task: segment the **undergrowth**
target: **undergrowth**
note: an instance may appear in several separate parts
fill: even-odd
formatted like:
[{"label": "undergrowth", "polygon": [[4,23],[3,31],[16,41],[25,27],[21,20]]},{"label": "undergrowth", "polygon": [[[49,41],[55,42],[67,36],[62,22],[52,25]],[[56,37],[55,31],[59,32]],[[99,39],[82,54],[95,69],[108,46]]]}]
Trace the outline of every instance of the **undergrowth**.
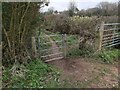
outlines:
[{"label": "undergrowth", "polygon": [[93,50],[91,48],[87,49],[89,48],[85,48],[79,49],[78,47],[74,47],[76,48],[73,48],[70,50],[69,51],[67,54],[68,57],[91,57],[93,53]]},{"label": "undergrowth", "polygon": [[93,52],[95,51],[91,49],[93,48],[85,48],[79,49],[78,47],[74,47],[68,51],[67,56],[68,57],[81,57],[85,58],[83,57],[92,58],[94,59],[102,62],[108,64],[114,64],[114,62],[118,62],[118,58],[120,57],[120,50],[118,49],[109,49],[98,52]]},{"label": "undergrowth", "polygon": [[101,60],[106,63],[111,63],[111,65],[114,61],[118,61],[118,57],[120,57],[120,50],[116,49],[112,49],[110,50],[104,50],[99,53],[98,56],[100,59]]},{"label": "undergrowth", "polygon": [[[9,68],[7,68],[4,70],[3,71],[3,80],[2,78],[3,84],[3,88],[49,88],[47,87],[51,88],[58,87],[59,77],[60,74],[59,74],[58,70],[54,69],[54,67],[48,65],[39,60],[35,60],[33,61],[32,61],[28,64],[26,65],[24,69],[25,73],[24,72],[20,72],[20,68],[21,69],[20,67],[17,71],[19,75],[13,74],[12,73]],[[22,73],[23,75],[20,74]]]}]

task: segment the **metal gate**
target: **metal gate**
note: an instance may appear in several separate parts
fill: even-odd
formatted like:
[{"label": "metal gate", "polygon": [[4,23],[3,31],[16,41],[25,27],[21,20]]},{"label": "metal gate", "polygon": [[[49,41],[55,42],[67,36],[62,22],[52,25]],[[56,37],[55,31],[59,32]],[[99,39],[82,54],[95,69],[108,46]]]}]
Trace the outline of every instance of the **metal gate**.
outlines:
[{"label": "metal gate", "polygon": [[38,52],[41,59],[45,61],[43,62],[50,62],[48,61],[58,60],[62,59],[66,57],[66,34],[53,34],[47,35],[48,34],[44,35],[40,35],[38,38],[38,45],[39,43],[38,48]]},{"label": "metal gate", "polygon": [[100,28],[100,42],[99,46],[100,44],[99,49],[100,50],[104,47],[109,47],[113,46],[118,45],[120,44],[120,23],[106,23],[106,25],[103,21]]}]

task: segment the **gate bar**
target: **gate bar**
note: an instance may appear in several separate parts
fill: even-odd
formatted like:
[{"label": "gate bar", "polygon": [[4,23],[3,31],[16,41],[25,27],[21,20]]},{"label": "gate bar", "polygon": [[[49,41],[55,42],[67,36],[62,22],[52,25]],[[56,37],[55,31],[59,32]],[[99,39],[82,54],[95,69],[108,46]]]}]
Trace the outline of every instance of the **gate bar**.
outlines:
[{"label": "gate bar", "polygon": [[51,54],[43,56],[41,56],[42,58],[50,56],[62,54],[64,52],[60,52],[60,53]]},{"label": "gate bar", "polygon": [[55,60],[63,59],[65,57],[58,57],[60,58],[55,58],[47,60],[45,60],[45,62],[49,62]]}]

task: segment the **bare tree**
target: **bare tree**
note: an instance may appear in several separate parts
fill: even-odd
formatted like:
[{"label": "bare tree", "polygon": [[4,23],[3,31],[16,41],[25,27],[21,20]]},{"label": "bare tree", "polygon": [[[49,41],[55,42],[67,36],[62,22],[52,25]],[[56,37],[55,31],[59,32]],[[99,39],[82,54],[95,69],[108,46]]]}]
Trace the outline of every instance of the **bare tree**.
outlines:
[{"label": "bare tree", "polygon": [[100,9],[101,9],[101,14],[105,16],[110,16],[119,14],[118,13],[118,4],[116,3],[102,2],[100,2],[97,7]]},{"label": "bare tree", "polygon": [[69,16],[73,16],[76,12],[78,10],[76,4],[74,0],[71,0],[69,4],[69,9],[68,7],[69,15]]},{"label": "bare tree", "polygon": [[54,7],[49,7],[51,8],[48,8],[47,14],[53,14],[54,10]]}]

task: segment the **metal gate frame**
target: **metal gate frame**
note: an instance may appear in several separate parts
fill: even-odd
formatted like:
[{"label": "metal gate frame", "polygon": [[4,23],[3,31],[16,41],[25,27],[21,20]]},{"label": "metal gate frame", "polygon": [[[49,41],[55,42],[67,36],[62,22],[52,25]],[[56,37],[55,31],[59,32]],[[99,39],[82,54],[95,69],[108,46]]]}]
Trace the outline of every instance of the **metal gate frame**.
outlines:
[{"label": "metal gate frame", "polygon": [[[120,44],[120,32],[119,31],[120,31],[120,28],[119,28],[120,27],[120,23],[106,23],[106,24],[103,22],[101,23],[101,26],[100,26],[100,32],[99,33],[100,33],[100,43],[99,43],[99,50],[101,50],[103,47],[111,47],[116,45],[119,45]],[[111,29],[105,29],[106,25],[108,28],[109,26],[113,26],[114,28],[111,28]],[[112,34],[107,34],[107,35],[104,35],[105,32],[107,32],[107,33],[111,31],[112,32]],[[119,26],[119,27],[118,26]]]},{"label": "metal gate frame", "polygon": [[[45,61],[45,62],[49,62],[55,60],[59,60],[65,58],[66,58],[66,34],[60,34],[58,35],[46,35],[49,37],[53,37],[60,36],[61,37],[61,41],[55,41],[55,43],[61,43],[62,45],[63,46],[59,46],[55,48],[41,50],[40,48],[42,48],[40,46],[41,42],[40,38],[44,38],[46,36],[39,36],[38,41],[39,46],[39,50],[40,58],[46,58],[44,57],[54,56],[62,54],[64,55],[61,57],[54,58],[46,60]],[[45,52],[52,50],[52,49],[56,49],[56,48],[59,49],[63,49],[62,52],[52,54],[42,55],[40,54],[45,51],[47,51]],[[44,44],[48,44],[48,43],[52,44],[52,42],[47,42],[45,43],[41,43]]]}]

